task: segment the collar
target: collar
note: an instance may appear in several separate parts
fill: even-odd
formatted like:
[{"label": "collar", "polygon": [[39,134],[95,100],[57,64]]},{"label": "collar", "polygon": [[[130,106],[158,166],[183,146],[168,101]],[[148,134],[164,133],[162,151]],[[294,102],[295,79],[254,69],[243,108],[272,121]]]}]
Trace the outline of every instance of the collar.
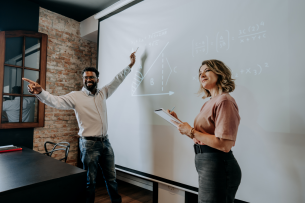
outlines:
[{"label": "collar", "polygon": [[[91,92],[84,87],[82,87],[82,91],[86,93],[87,96],[93,95],[94,96]],[[98,89],[97,88],[96,94],[98,94],[100,90]]]}]

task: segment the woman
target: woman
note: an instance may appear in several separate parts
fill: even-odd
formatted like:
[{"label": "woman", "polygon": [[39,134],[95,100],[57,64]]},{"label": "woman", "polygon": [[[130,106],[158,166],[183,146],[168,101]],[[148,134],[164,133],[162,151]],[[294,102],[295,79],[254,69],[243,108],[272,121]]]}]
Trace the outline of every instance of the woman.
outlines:
[{"label": "woman", "polygon": [[[237,105],[233,97],[230,96],[229,92],[232,92],[235,88],[234,80],[231,77],[231,71],[224,63],[218,60],[207,60],[202,62],[199,72],[200,88],[199,93],[205,92],[203,98],[211,97],[209,101],[205,102],[196,118],[194,122],[194,129],[186,121],[181,124],[176,123],[178,130],[183,134],[193,139],[196,156],[195,157],[195,163],[199,178],[199,189],[198,202],[201,203],[233,203],[235,198],[236,193],[241,180],[241,171],[237,162],[232,153],[231,149],[235,144],[240,118]],[[178,119],[176,112],[166,111]]]}]

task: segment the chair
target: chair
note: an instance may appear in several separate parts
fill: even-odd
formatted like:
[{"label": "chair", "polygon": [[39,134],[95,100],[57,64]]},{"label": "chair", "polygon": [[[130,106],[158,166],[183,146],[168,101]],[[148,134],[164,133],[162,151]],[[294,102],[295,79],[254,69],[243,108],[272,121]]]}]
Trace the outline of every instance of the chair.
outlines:
[{"label": "chair", "polygon": [[[47,154],[46,155],[51,157],[53,153],[53,152],[62,150],[65,151],[65,155],[64,158],[59,159],[59,161],[65,160],[64,161],[66,162],[68,156],[70,145],[68,142],[63,142],[55,143],[48,141],[46,141],[44,145],[44,146],[46,153],[43,154]],[[47,144],[49,144],[54,145],[53,149],[50,151],[47,150]],[[57,148],[57,149],[55,148],[59,146],[64,148]]]}]

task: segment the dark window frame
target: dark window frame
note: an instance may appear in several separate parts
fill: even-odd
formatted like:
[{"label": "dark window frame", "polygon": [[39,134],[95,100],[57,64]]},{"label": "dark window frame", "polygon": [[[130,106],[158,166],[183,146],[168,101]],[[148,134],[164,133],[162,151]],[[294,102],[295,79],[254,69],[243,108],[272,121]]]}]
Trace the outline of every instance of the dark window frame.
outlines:
[{"label": "dark window frame", "polygon": [[[43,89],[47,88],[46,87],[46,79],[47,57],[47,51],[48,35],[42,33],[31,31],[15,30],[17,31],[4,31],[0,32],[0,129],[23,128],[44,127],[45,111],[45,105],[40,101],[38,104],[37,122],[22,122],[22,113],[20,113],[20,122],[16,123],[2,123],[2,117],[3,95],[7,95],[31,97],[36,97],[33,95],[27,95],[23,93],[23,86],[24,82],[21,83],[21,94],[13,94],[3,93],[4,81],[4,67],[6,66],[13,67],[22,68],[22,78],[25,70],[32,70],[39,71],[39,82]],[[23,42],[23,49],[22,54],[23,62],[21,67],[9,64],[5,64],[5,46],[6,38],[12,38],[15,37],[23,37],[24,41]],[[39,70],[34,68],[24,67],[25,63],[25,38],[27,37],[36,38],[40,39],[40,60],[39,64],[40,66]],[[19,106],[22,107],[22,98]]]}]

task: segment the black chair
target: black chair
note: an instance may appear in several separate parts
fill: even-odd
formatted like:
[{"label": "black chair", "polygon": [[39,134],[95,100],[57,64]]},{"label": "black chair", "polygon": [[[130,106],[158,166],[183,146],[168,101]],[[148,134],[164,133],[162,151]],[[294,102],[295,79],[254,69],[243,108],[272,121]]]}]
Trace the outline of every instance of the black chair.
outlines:
[{"label": "black chair", "polygon": [[[65,155],[64,158],[59,159],[59,161],[65,160],[64,161],[66,162],[68,155],[70,147],[70,144],[67,142],[63,142],[55,143],[48,141],[46,141],[44,145],[44,146],[46,153],[43,154],[47,154],[46,155],[51,157],[53,153],[53,152],[62,150],[65,151]],[[47,150],[47,144],[49,144],[54,145],[53,149],[50,151]],[[63,148],[57,148],[55,147],[59,147],[58,146]]]}]

